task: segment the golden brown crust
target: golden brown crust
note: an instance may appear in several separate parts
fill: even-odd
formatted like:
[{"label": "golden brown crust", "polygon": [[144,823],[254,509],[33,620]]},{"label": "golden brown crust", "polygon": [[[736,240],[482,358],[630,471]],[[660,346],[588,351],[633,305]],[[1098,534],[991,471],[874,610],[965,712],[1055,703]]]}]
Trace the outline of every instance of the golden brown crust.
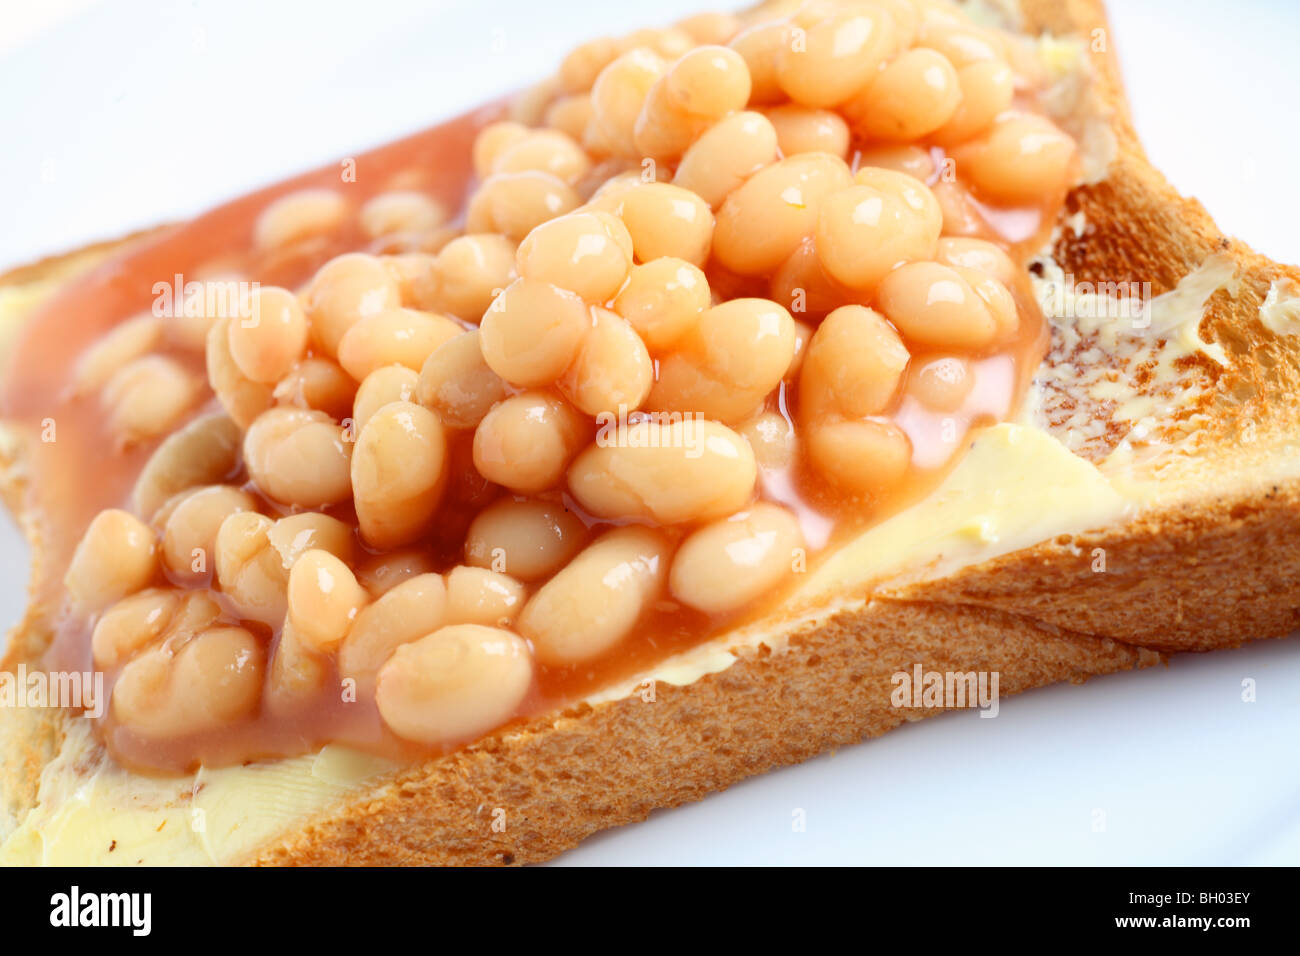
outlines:
[{"label": "golden brown crust", "polygon": [[[1211,649],[1290,632],[1300,621],[1300,482],[1224,483],[1225,491],[1145,514],[1121,527],[1050,541],[938,580],[892,590],[793,634],[780,653],[761,647],[731,667],[685,687],[656,686],[653,703],[638,696],[511,726],[467,749],[397,773],[260,848],[249,862],[263,864],[522,863],[548,859],[598,830],[645,818],[652,809],[693,801],[751,775],[887,731],[901,722],[936,712],[899,709],[890,704],[891,676],[920,663],[926,671],[999,671],[1002,694],[1157,663],[1163,651]],[[1180,197],[1146,161],[1124,102],[1110,36],[1096,59],[1120,154],[1106,181],[1075,191],[1069,212],[1083,211],[1090,226],[1082,238],[1066,233],[1055,254],[1080,279],[1151,281],[1157,293],[1169,289],[1215,250],[1227,251],[1242,272],[1239,293],[1212,298],[1201,332],[1224,347],[1233,362],[1223,371],[1207,361],[1185,371],[1211,383],[1204,400],[1213,417],[1206,439],[1237,458],[1215,472],[1236,475],[1250,461],[1262,480],[1295,427],[1295,397],[1300,391],[1297,345],[1270,334],[1255,318],[1271,279],[1300,271],[1277,265],[1222,237],[1200,204]],[[1028,27],[1060,34],[1108,29],[1098,0],[1023,0]],[[6,762],[25,781],[5,793],[31,793],[56,734],[32,731],[20,760]],[[1239,437],[1245,421],[1258,426],[1255,445],[1247,450]],[[1186,475],[1208,467],[1204,457],[1170,466]]]},{"label": "golden brown crust", "polygon": [[256,854],[255,863],[319,865],[480,864],[537,862],[570,848],[596,830],[644,819],[651,810],[697,800],[744,778],[885,732],[903,722],[936,712],[895,708],[890,704],[891,676],[918,663],[937,671],[999,670],[1001,694],[1156,663],[1158,654],[1041,626],[1026,618],[986,609],[904,605],[886,600],[799,633],[784,654],[762,651],[688,687],[656,686],[653,703],[636,696],[509,729],[449,757],[406,771],[366,796],[323,815]]}]

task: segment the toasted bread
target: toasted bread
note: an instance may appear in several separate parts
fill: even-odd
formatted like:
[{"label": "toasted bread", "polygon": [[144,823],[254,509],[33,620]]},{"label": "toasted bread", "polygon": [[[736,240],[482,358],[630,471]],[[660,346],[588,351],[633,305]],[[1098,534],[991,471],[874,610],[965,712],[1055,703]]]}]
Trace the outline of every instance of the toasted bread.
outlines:
[{"label": "toasted bread", "polygon": [[[1092,56],[1095,84],[1115,147],[1102,179],[1072,192],[1050,254],[1038,264],[1048,279],[1056,267],[1079,282],[1150,282],[1162,305],[1149,336],[1111,338],[1059,316],[1027,425],[1003,425],[984,435],[933,499],[965,502],[953,516],[930,523],[925,501],[836,561],[851,573],[825,571],[771,621],[697,649],[646,676],[567,710],[508,726],[450,755],[405,768],[325,754],[234,775],[219,772],[173,784],[135,779],[136,817],[84,825],[85,859],[106,860],[113,826],[125,827],[120,862],[133,863],[132,827],[208,809],[198,853],[223,864],[517,864],[549,859],[594,833],[706,795],[752,775],[875,735],[940,710],[895,707],[892,675],[913,670],[999,672],[1002,694],[1159,663],[1168,652],[1210,650],[1290,633],[1300,625],[1300,334],[1288,334],[1300,270],[1276,264],[1220,234],[1199,203],[1180,197],[1147,162],[1127,112],[1111,46]],[[80,786],[109,788],[122,778],[81,722],[59,711],[8,709],[0,717],[0,860],[50,860],[41,829]],[[1026,31],[1087,36],[1107,26],[1099,0],[1022,0]],[[979,483],[989,469],[1010,487],[1012,472],[1050,454],[1072,479],[1060,492],[1089,496],[1083,503],[1025,494],[1014,504]],[[0,288],[34,298],[105,253],[92,250],[9,275]],[[273,798],[235,840],[219,805],[228,786],[250,786]],[[5,666],[34,658],[49,635],[42,608],[33,607],[11,639]],[[24,505],[20,448],[11,446],[5,496],[21,518]],[[907,561],[878,559],[882,540],[911,539]],[[1020,510],[989,530],[979,519]]]}]

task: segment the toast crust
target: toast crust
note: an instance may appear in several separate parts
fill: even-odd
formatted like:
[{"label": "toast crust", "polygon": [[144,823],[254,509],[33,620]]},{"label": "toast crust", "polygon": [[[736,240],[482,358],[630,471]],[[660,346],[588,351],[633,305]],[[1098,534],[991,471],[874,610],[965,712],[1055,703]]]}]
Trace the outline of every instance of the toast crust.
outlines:
[{"label": "toast crust", "polygon": [[[891,676],[918,663],[937,671],[999,671],[1002,694],[1160,663],[1166,652],[1231,647],[1253,638],[1281,636],[1300,626],[1300,479],[1261,480],[1142,513],[1127,524],[1093,533],[1058,538],[939,579],[886,590],[799,628],[778,653],[762,644],[727,669],[680,688],[659,683],[652,702],[636,695],[512,725],[461,751],[390,774],[255,851],[245,863],[286,865],[517,864],[547,860],[601,829],[643,819],[654,809],[696,800],[749,776],[876,735],[940,709],[906,710],[890,705]],[[1089,228],[1081,237],[1064,232],[1054,257],[1081,279],[1150,281],[1156,292],[1167,291],[1215,251],[1231,258],[1239,273],[1236,294],[1217,293],[1210,301],[1200,332],[1231,358],[1226,368],[1194,355],[1195,373],[1210,381],[1201,409],[1210,417],[1197,440],[1220,451],[1222,473],[1239,473],[1244,459],[1260,477],[1279,473],[1292,449],[1300,382],[1300,344],[1269,332],[1256,316],[1272,282],[1300,271],[1273,263],[1220,234],[1199,202],[1180,197],[1146,161],[1129,116],[1100,0],[1022,0],[1028,31],[1105,36],[1093,60],[1119,151],[1105,180],[1072,192],[1066,213],[1083,213]],[[27,726],[0,736],[0,785],[11,820],[34,801],[40,771],[59,742],[61,715],[18,710]],[[5,666],[30,657],[45,644],[34,608],[12,639]],[[1189,482],[1216,473],[1205,455],[1171,461],[1169,475]],[[21,514],[22,472],[9,468],[3,492],[12,509]],[[1093,571],[1096,548],[1106,555],[1107,574]]]}]

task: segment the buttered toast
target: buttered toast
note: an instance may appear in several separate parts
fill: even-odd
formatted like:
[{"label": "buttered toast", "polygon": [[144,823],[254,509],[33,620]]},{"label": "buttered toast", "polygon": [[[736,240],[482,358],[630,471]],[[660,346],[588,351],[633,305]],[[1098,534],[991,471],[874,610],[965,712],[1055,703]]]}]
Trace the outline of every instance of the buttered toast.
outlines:
[{"label": "buttered toast", "polygon": [[[549,858],[591,833],[703,795],[758,772],[874,735],[930,712],[896,707],[894,675],[913,671],[999,672],[1002,693],[1154,663],[1167,651],[1215,649],[1292,631],[1298,623],[1296,472],[1297,273],[1220,236],[1200,206],[1177,195],[1145,161],[1129,122],[1111,55],[1092,54],[1091,61],[1107,128],[1077,133],[1103,140],[1104,174],[1070,191],[1047,253],[1028,263],[1051,329],[1045,357],[1017,417],[975,432],[972,445],[930,493],[874,525],[815,567],[771,614],[607,684],[557,712],[533,714],[448,753],[405,766],[331,745],[314,754],[169,778],[140,777],[115,764],[84,722],[61,711],[5,709],[2,718],[6,862],[111,862],[108,845],[143,846],[162,819],[177,819],[179,833],[148,849],[148,861],[294,863],[520,863]],[[1155,297],[1143,318],[1122,333],[1095,318],[1100,301],[1080,284],[1151,282]],[[1096,3],[1024,4],[1026,30],[1084,37],[1106,24]],[[41,286],[67,282],[80,265],[76,257],[9,277],[6,320],[21,324]],[[10,644],[8,666],[36,659],[51,637],[50,609],[37,602]],[[21,515],[29,508],[21,442],[11,445],[10,504]],[[126,809],[96,818],[86,807]],[[1067,273],[1074,285],[1053,296]]]}]

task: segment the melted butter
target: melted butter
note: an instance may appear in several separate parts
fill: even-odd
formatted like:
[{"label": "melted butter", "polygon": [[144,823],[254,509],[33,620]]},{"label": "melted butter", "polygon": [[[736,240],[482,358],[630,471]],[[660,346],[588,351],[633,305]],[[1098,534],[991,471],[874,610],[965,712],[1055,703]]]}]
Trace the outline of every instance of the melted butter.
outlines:
[{"label": "melted butter", "polygon": [[1272,282],[1259,311],[1260,321],[1264,326],[1277,335],[1300,335],[1300,285],[1287,277]]},{"label": "melted butter", "polygon": [[[665,660],[650,670],[592,694],[585,702],[594,705],[643,692],[658,682],[682,687],[726,668],[761,645],[782,651],[791,633],[867,603],[872,587],[951,573],[958,568],[1026,547],[1058,534],[1083,531],[1120,521],[1133,510],[1134,499],[1117,490],[1095,466],[1070,453],[1056,438],[1036,427],[1004,422],[981,431],[968,452],[932,496],[864,532],[815,570],[786,604],[796,611],[743,628]],[[394,764],[337,746],[328,746],[316,755],[214,770],[203,768],[189,777],[156,779],[129,773],[111,762],[89,732],[89,722],[73,719],[59,757],[44,769],[37,806],[0,849],[0,863],[63,864],[236,863],[271,838],[394,768]]]},{"label": "melted butter", "polygon": [[92,735],[89,721],[69,718],[61,751],[42,773],[37,805],[0,848],[0,865],[221,865],[239,862],[278,833],[325,808],[358,787],[393,769],[396,764],[340,747],[328,746],[315,755],[216,770],[204,769],[183,777],[153,778],[130,773],[113,763]]},{"label": "melted butter", "polygon": [[1213,253],[1169,291],[1144,302],[1131,283],[1085,285],[1077,282],[1049,257],[1038,258],[1033,284],[1041,309],[1053,327],[1053,342],[1047,361],[1040,367],[1029,405],[1029,421],[1054,430],[1070,450],[1099,461],[1116,452],[1124,456],[1133,446],[1153,439],[1170,445],[1194,433],[1201,419],[1191,411],[1203,398],[1209,379],[1185,373],[1186,359],[1199,355],[1222,367],[1229,361],[1222,347],[1201,337],[1200,328],[1206,304],[1220,289],[1235,297],[1239,292],[1235,265],[1230,256]]}]

